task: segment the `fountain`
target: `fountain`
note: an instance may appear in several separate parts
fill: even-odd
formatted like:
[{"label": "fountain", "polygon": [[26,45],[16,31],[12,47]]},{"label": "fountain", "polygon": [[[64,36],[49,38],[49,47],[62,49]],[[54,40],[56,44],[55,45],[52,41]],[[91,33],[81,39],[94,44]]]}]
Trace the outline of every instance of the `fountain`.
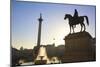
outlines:
[{"label": "fountain", "polygon": [[36,65],[45,64],[49,64],[50,62],[47,56],[47,55],[45,47],[41,46],[39,50],[38,54],[34,62]]}]

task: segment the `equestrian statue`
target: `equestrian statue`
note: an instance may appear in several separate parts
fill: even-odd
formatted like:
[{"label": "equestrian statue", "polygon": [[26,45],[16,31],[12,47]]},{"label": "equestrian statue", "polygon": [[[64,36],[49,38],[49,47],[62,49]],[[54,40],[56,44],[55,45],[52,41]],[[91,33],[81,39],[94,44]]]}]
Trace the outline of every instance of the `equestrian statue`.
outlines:
[{"label": "equestrian statue", "polygon": [[[71,27],[73,31],[74,34],[74,29],[78,23],[79,25],[80,23],[81,29],[80,33],[81,32],[83,31],[81,30],[85,31],[86,29],[84,22],[84,17],[86,19],[87,25],[89,25],[89,21],[87,16],[78,16],[78,10],[77,12],[76,8],[73,16],[70,14],[65,14],[64,20],[68,19],[69,20],[70,32],[71,34]],[[82,29],[84,28],[84,30]]]}]

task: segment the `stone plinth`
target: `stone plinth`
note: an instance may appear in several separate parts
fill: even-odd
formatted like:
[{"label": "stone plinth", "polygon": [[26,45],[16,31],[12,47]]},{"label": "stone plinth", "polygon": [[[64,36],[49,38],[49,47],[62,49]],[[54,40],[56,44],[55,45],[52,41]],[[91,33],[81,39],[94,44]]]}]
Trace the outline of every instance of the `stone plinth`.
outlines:
[{"label": "stone plinth", "polygon": [[65,35],[64,41],[65,39],[65,51],[66,49],[65,54],[63,57],[62,62],[71,62],[86,61],[94,61],[95,59],[95,39],[93,38],[92,37],[88,32],[84,31],[85,32],[81,32],[70,34],[69,33],[66,37]]}]

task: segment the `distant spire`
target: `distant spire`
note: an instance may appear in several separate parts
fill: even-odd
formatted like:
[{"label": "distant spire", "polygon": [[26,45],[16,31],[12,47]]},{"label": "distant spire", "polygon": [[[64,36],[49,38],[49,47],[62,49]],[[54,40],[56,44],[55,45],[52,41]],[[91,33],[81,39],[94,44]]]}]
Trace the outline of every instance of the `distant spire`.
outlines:
[{"label": "distant spire", "polygon": [[42,17],[42,13],[40,13],[40,16],[39,21],[43,21]]},{"label": "distant spire", "polygon": [[42,14],[40,12],[40,18],[42,18]]}]

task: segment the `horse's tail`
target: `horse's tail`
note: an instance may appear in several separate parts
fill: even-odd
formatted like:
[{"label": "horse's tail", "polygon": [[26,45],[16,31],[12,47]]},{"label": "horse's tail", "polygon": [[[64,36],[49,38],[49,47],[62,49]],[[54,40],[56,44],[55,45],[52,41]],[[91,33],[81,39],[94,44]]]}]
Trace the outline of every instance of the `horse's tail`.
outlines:
[{"label": "horse's tail", "polygon": [[82,16],[86,18],[87,24],[88,25],[89,25],[89,21],[87,16]]}]

